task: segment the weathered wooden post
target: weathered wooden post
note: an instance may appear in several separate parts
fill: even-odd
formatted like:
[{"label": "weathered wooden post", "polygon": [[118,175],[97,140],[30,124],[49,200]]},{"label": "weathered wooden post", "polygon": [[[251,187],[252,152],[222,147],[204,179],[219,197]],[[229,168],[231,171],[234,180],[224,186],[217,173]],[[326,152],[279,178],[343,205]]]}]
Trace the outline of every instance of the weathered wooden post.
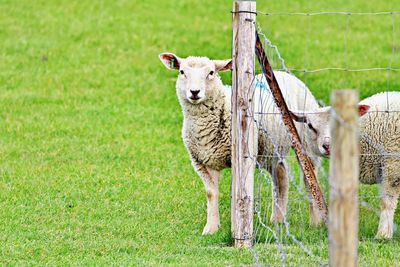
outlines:
[{"label": "weathered wooden post", "polygon": [[332,267],[345,267],[357,266],[358,230],[358,192],[359,158],[358,115],[357,102],[358,104],[358,93],[353,90],[341,90],[333,92],[331,100],[332,104],[331,133],[331,151],[330,174],[329,182],[330,186],[329,231],[329,265]]},{"label": "weathered wooden post", "polygon": [[251,84],[254,77],[254,61],[256,1],[242,1],[236,0],[233,5],[233,65],[232,88],[232,130],[231,134],[232,142],[232,170],[231,203],[231,220],[232,224],[231,229],[235,247],[251,247],[253,240],[253,193],[254,179],[255,157],[256,153],[254,135],[255,126],[252,118],[248,116],[253,107],[253,101],[248,98]]}]

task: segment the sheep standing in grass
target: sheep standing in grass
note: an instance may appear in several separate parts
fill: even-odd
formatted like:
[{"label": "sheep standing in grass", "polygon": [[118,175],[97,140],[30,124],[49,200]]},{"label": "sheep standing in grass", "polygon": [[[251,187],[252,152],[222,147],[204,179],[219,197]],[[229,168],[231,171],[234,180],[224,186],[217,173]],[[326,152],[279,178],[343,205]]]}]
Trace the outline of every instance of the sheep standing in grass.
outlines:
[{"label": "sheep standing in grass", "polygon": [[[392,238],[394,226],[393,221],[399,195],[400,195],[400,122],[400,92],[384,92],[372,96],[361,101],[359,106],[360,122],[360,182],[367,184],[380,184],[380,192],[381,196],[380,205],[381,209],[378,230],[376,238]],[[309,114],[305,116],[297,116],[299,120],[309,123],[319,132],[329,132],[330,107],[320,110],[316,110],[317,114]]]},{"label": "sheep standing in grass", "polygon": [[231,143],[230,139],[231,129],[231,98],[230,88],[223,85],[221,80],[217,73],[219,71],[226,71],[231,69],[231,60],[211,60],[205,57],[189,57],[185,59],[180,58],[173,54],[169,53],[164,53],[159,56],[164,65],[169,69],[179,70],[179,75],[176,84],[176,91],[184,116],[182,135],[184,143],[189,153],[193,167],[199,175],[203,182],[206,190],[207,198],[207,222],[203,231],[203,235],[215,233],[218,229],[220,224],[219,217],[218,202],[219,192],[218,187],[220,172],[222,169],[230,167],[231,151]]},{"label": "sheep standing in grass", "polygon": [[[216,232],[219,227],[218,197],[219,193],[218,186],[220,173],[222,169],[230,167],[231,163],[231,91],[229,87],[224,86],[217,72],[231,69],[232,60],[211,60],[205,57],[196,57],[180,58],[171,53],[162,53],[159,57],[162,62],[168,69],[179,70],[179,74],[176,83],[176,92],[183,112],[184,118],[182,133],[184,143],[188,151],[194,168],[204,183],[207,197],[207,221],[202,234],[211,234]],[[265,130],[257,132],[255,138],[259,140],[258,144],[261,164],[270,172],[273,181],[274,203],[273,207],[272,220],[280,222],[285,216],[287,200],[288,180],[283,157],[288,153],[290,146],[289,137],[281,121],[280,114],[274,115],[261,114],[256,111],[278,112],[264,79],[257,76],[258,81],[256,87],[254,98],[256,102],[255,107],[257,124]],[[294,76],[283,72],[275,72],[276,76],[281,87],[285,87],[283,91],[289,107],[298,110],[305,108],[313,109],[318,107],[317,103],[305,85]],[[319,217],[314,209],[312,218]],[[314,167],[319,164],[316,158]]]}]

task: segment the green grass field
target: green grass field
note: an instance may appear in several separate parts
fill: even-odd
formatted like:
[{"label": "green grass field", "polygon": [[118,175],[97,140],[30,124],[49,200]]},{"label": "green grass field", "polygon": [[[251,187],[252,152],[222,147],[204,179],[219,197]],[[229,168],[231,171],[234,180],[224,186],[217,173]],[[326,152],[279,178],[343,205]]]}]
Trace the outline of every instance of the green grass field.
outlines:
[{"label": "green grass field", "polygon": [[[231,1],[193,0],[172,1],[164,0],[132,1],[122,0],[114,1],[0,0],[0,265],[8,266],[125,265],[154,266],[244,266],[256,264],[251,251],[231,248],[230,234],[230,172],[225,170],[220,188],[221,230],[214,236],[201,236],[206,216],[206,199],[202,183],[193,170],[181,140],[182,115],[175,94],[175,73],[166,71],[157,57],[160,52],[169,51],[184,57],[190,55],[206,55],[212,58],[229,58],[231,53]],[[394,16],[395,31],[392,35],[392,17],[352,17],[349,24],[352,32],[348,32],[346,60],[344,55],[345,17],[312,17],[309,42],[307,17],[267,17],[259,15],[257,19],[270,39],[277,44],[288,66],[308,69],[331,66],[348,66],[352,68],[388,67],[393,49],[392,67],[400,68],[400,15]],[[377,91],[400,90],[400,74],[384,72],[360,73],[324,72],[297,76],[303,79],[318,98],[329,104],[329,92],[336,88],[358,88],[363,98]],[[400,234],[396,233],[392,241],[382,242],[373,239],[379,218],[368,209],[361,209],[360,236],[360,265],[391,266],[399,264]],[[259,1],[257,10],[270,12],[355,11],[370,12],[400,10],[400,1],[361,1]],[[305,226],[292,228],[294,235],[325,262],[327,258],[326,229],[310,229]],[[254,246],[260,262],[268,266],[281,265],[280,256],[273,241]],[[287,266],[312,266],[318,264],[289,241]],[[362,187],[360,194],[376,196],[377,187]],[[299,220],[299,212],[289,215],[292,224]],[[222,79],[229,84],[231,74],[225,73]],[[371,207],[379,208],[378,201],[371,201]]]}]

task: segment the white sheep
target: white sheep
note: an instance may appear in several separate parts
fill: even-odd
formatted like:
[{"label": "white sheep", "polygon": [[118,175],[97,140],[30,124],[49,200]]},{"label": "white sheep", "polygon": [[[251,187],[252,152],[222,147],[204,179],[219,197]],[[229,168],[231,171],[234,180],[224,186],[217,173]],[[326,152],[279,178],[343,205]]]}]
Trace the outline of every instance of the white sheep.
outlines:
[{"label": "white sheep", "polygon": [[171,53],[163,53],[158,56],[163,64],[169,69],[179,70],[179,74],[176,82],[176,91],[183,113],[183,122],[182,135],[184,143],[188,151],[193,166],[203,182],[206,190],[207,198],[207,222],[203,231],[203,235],[215,233],[218,229],[220,224],[219,218],[218,201],[219,192],[218,187],[220,173],[222,169],[230,167],[231,151],[231,143],[230,139],[231,129],[231,97],[230,89],[224,86],[220,78],[217,74],[218,71],[226,71],[231,69],[231,60],[211,60],[205,57],[189,57],[185,59],[179,57]]},{"label": "white sheep", "polygon": [[[254,99],[255,103],[256,117],[258,129],[265,134],[259,134],[259,157],[258,161],[272,174],[273,205],[271,221],[282,222],[286,213],[288,186],[288,179],[284,160],[290,150],[291,144],[290,136],[284,124],[279,110],[270,91],[264,75],[257,75],[255,81]],[[301,110],[305,112],[319,108],[317,101],[305,84],[294,76],[285,72],[276,71],[274,73],[286,103],[290,110]],[[329,154],[329,147],[324,146],[317,146],[315,142],[309,142],[305,135],[310,133],[304,130],[304,125],[300,123],[296,123],[296,127],[300,136],[302,137],[302,143],[313,164],[315,173],[318,168],[320,163],[320,157],[327,157]],[[310,224],[315,225],[320,223],[322,218],[319,213],[318,208],[312,204],[311,196],[308,192],[310,203]]]},{"label": "white sheep", "polygon": [[[176,91],[184,116],[182,135],[184,143],[188,151],[193,166],[203,182],[206,190],[207,198],[207,221],[202,234],[211,234],[216,232],[219,227],[218,197],[219,193],[218,186],[220,173],[222,169],[230,167],[231,163],[231,91],[229,87],[224,86],[217,72],[231,69],[232,60],[211,60],[206,57],[195,57],[181,58],[171,53],[163,53],[158,56],[162,62],[168,69],[179,70],[179,74],[176,82]],[[281,121],[279,116],[264,114],[259,113],[263,111],[272,112],[278,112],[267,87],[262,77],[257,75],[254,98],[256,102],[255,117],[260,127],[266,131],[258,131],[259,154],[266,156],[261,163],[271,174],[273,182],[274,200],[272,219],[276,221],[282,221],[285,214],[287,199],[287,180],[286,168],[281,156],[285,156],[289,150],[290,144],[287,133],[280,122],[275,122],[273,135],[268,120]],[[299,110],[305,108],[314,108],[319,107],[305,85],[294,76],[283,72],[274,72],[281,87],[285,87],[284,94],[290,108]],[[319,165],[318,160],[314,160],[315,166]],[[271,156],[279,156],[272,161]],[[281,127],[278,132],[275,127]]]},{"label": "white sheep", "polygon": [[[394,214],[400,192],[400,163],[399,159],[400,155],[400,92],[385,92],[379,93],[365,99],[359,103],[360,127],[360,174],[359,178],[360,182],[367,184],[380,184],[381,205],[380,218],[376,238],[392,238],[394,226],[393,223]],[[329,132],[330,108],[328,107],[322,109],[317,109],[314,114],[298,115],[296,119],[306,122],[316,129],[318,134]]]}]

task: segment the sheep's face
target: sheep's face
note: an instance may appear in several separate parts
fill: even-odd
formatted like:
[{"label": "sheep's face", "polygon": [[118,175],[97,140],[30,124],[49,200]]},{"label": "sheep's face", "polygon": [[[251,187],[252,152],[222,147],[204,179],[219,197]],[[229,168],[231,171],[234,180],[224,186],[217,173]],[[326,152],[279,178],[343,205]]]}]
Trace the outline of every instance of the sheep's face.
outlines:
[{"label": "sheep's face", "polygon": [[217,73],[219,71],[225,71],[231,69],[231,60],[211,60],[206,57],[189,57],[185,59],[180,58],[173,54],[169,53],[164,53],[159,56],[164,65],[169,69],[174,69],[179,70],[176,86],[178,95],[180,98],[192,104],[198,104],[203,102],[212,94],[212,90],[220,85],[221,81]]},{"label": "sheep's face", "polygon": [[[330,142],[331,140],[330,131],[331,107],[324,107],[311,112],[304,113],[298,112],[291,112],[291,116],[293,120],[306,124],[306,135],[307,143],[310,148],[315,155],[323,157],[330,157]],[[368,111],[370,107],[366,105],[358,105],[358,112],[360,117],[364,115]]]},{"label": "sheep's face", "polygon": [[300,122],[305,124],[305,135],[307,143],[312,152],[316,155],[322,157],[329,157],[330,153],[330,131],[329,127],[330,115],[330,106],[325,108],[321,108],[315,111],[311,112],[304,113],[300,112],[291,112],[291,116],[295,121]]},{"label": "sheep's face", "polygon": [[207,60],[187,60],[183,61],[180,65],[179,74],[177,82],[177,89],[182,91],[180,93],[189,103],[196,104],[200,103],[206,99],[207,95],[208,88],[214,88],[213,83],[215,82],[215,78],[216,74],[215,67],[211,60],[205,59]]}]

